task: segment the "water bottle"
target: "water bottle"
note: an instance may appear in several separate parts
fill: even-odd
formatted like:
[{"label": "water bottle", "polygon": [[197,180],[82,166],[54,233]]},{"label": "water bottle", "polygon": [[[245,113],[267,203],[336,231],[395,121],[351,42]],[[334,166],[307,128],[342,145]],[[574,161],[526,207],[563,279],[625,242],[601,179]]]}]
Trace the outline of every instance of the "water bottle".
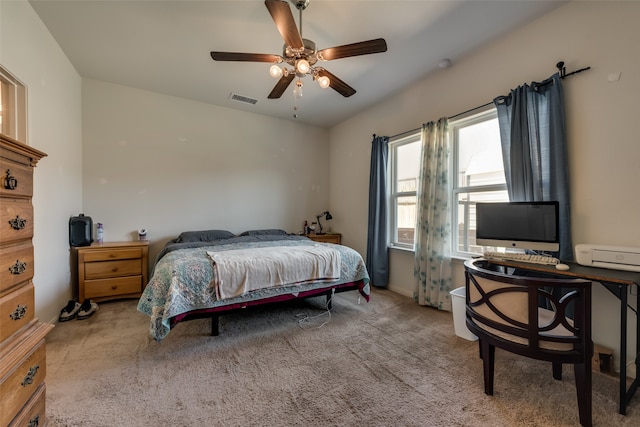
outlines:
[{"label": "water bottle", "polygon": [[103,243],[103,236],[104,232],[103,225],[102,223],[97,223],[97,242],[99,243]]}]

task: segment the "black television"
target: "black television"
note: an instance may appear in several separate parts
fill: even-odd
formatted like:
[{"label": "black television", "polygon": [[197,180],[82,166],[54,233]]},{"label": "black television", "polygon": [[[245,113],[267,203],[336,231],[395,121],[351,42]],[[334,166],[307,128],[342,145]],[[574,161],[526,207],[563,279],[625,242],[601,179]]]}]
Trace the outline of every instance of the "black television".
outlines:
[{"label": "black television", "polygon": [[559,251],[559,203],[555,201],[546,201],[542,202],[489,202],[476,204],[476,243],[481,246],[485,246],[553,252]]}]

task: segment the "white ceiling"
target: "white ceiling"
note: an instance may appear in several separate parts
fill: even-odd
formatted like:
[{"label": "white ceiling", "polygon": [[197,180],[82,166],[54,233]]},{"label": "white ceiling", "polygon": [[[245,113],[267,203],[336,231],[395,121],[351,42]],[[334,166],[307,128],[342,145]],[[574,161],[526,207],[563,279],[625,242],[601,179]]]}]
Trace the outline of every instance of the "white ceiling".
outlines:
[{"label": "white ceiling", "polygon": [[[453,64],[473,49],[563,4],[565,0],[479,0],[347,1],[313,0],[303,14],[303,36],[314,41],[320,49],[382,37],[387,40],[388,52],[324,62],[324,67],[358,91],[347,99],[331,89],[322,90],[307,76],[298,119],[293,118],[293,83],[280,99],[270,100],[267,96],[277,81],[269,75],[270,63],[216,62],[209,57],[212,50],[239,52],[281,54],[283,41],[263,2],[259,0],[218,1],[118,0],[30,0],[31,4],[81,76],[226,107],[322,126],[335,125],[436,70],[443,58],[450,58]],[[240,103],[229,99],[231,93],[257,99],[256,105]],[[292,6],[292,12],[298,22],[298,11]]]}]

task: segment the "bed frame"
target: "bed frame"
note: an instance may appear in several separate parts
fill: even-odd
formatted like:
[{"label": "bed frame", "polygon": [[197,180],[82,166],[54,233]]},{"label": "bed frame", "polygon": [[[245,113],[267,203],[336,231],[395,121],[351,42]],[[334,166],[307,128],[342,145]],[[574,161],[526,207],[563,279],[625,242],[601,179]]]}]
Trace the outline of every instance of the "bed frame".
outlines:
[{"label": "bed frame", "polygon": [[251,307],[293,300],[325,295],[327,302],[327,308],[331,310],[332,304],[331,299],[334,293],[338,293],[355,290],[361,291],[365,285],[363,279],[359,281],[330,286],[330,287],[305,291],[295,294],[290,293],[278,295],[263,299],[230,304],[217,307],[191,311],[171,318],[170,323],[171,330],[179,323],[183,321],[206,318],[211,318],[211,336],[219,336],[219,319],[220,315],[242,310]]}]

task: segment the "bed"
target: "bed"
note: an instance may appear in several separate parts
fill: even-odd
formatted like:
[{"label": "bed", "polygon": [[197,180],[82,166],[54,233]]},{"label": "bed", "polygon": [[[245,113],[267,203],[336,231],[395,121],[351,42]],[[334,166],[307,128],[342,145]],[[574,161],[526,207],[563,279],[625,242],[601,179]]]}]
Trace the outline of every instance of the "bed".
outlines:
[{"label": "bed", "polygon": [[304,236],[292,235],[277,229],[247,231],[239,235],[223,230],[187,231],[167,243],[156,257],[149,280],[138,303],[138,310],[150,317],[150,335],[158,341],[164,339],[177,324],[186,320],[207,317],[212,318],[211,335],[218,335],[218,315],[253,306],[300,298],[326,295],[328,308],[333,293],[355,290],[368,302],[370,293],[369,277],[363,260],[359,253],[349,247],[328,243],[315,242]]}]

